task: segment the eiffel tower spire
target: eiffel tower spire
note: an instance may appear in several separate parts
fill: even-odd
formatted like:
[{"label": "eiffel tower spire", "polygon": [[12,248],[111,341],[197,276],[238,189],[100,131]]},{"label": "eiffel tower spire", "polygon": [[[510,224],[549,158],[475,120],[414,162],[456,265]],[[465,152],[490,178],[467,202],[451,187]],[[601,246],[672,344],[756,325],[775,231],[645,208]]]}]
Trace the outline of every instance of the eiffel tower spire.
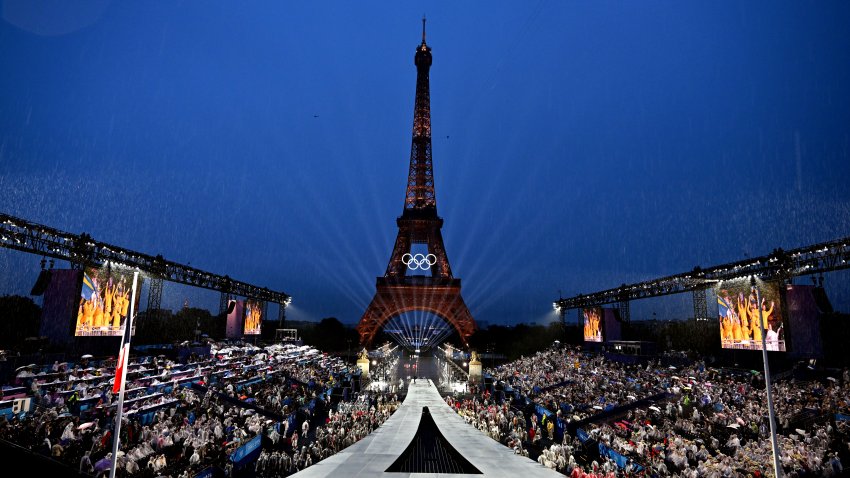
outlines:
[{"label": "eiffel tower spire", "polygon": [[416,91],[414,109],[413,134],[409,170],[404,209],[436,209],[436,201],[432,161],[429,70],[432,63],[431,49],[425,42],[425,18],[423,17],[422,43],[417,46],[414,61],[417,71]]}]

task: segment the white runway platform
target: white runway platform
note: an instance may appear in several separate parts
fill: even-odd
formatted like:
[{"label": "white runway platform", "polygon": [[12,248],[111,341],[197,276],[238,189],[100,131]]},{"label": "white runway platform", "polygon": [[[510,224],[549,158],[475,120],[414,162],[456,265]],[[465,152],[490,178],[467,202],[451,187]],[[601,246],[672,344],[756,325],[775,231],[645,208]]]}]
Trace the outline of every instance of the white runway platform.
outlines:
[{"label": "white runway platform", "polygon": [[[398,478],[435,476],[439,477],[470,476],[523,478],[542,477],[562,477],[564,476],[512,451],[468,424],[445,403],[430,380],[420,380],[416,385],[411,383],[406,399],[396,412],[380,427],[364,439],[344,450],[294,475],[299,478],[336,476],[334,477],[370,477],[381,476]],[[407,448],[417,431],[423,409],[426,405],[442,434],[454,448],[475,466],[483,474],[475,475],[394,472],[385,472]]]}]

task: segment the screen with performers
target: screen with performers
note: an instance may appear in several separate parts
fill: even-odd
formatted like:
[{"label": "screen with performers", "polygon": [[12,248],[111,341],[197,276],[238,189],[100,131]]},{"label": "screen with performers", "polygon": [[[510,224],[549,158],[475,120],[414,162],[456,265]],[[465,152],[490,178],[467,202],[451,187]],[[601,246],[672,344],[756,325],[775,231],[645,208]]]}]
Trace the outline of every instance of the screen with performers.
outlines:
[{"label": "screen with performers", "polygon": [[[88,267],[84,269],[74,336],[122,336],[122,327],[129,313],[133,278],[133,272],[129,270],[123,270],[107,267],[98,268]],[[137,285],[135,301],[137,305],[141,290],[142,280],[140,275]]]},{"label": "screen with performers", "polygon": [[261,334],[262,312],[262,302],[253,300],[247,300],[245,304],[244,315],[244,325],[243,334],[248,335],[257,335]]},{"label": "screen with performers", "polygon": [[582,309],[584,321],[584,341],[589,342],[603,342],[603,337],[602,328],[603,324],[602,319],[602,308],[598,307]]},{"label": "screen with performers", "polygon": [[[776,283],[759,283],[759,300],[747,279],[738,281],[723,281],[716,290],[719,323],[722,348],[752,350],[762,350],[762,338],[766,338],[766,348],[770,351],[786,351],[786,329],[782,317],[780,290]],[[759,323],[760,315],[763,322],[764,336]]]}]

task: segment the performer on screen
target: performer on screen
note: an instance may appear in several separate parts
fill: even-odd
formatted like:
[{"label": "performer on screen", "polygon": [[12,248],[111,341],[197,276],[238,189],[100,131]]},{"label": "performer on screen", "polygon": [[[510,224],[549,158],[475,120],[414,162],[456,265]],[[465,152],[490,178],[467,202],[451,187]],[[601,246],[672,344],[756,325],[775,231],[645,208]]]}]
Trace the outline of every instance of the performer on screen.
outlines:
[{"label": "performer on screen", "polygon": [[93,301],[84,299],[81,299],[81,303],[78,318],[79,328],[91,327],[93,323],[94,309]]},{"label": "performer on screen", "polygon": [[100,296],[100,289],[98,292],[93,298],[94,306],[95,307],[94,314],[94,327],[99,328],[105,325],[104,318],[104,312],[102,300]]},{"label": "performer on screen", "polygon": [[764,298],[762,298],[761,306],[763,319],[765,326],[767,329],[768,323],[772,321],[771,317],[774,310],[775,302],[773,301],[770,302],[770,307],[766,309],[766,302]]},{"label": "performer on screen", "polygon": [[[766,308],[766,302],[765,298],[761,298],[761,306],[760,308],[756,305],[755,295],[753,293],[751,296],[749,311],[748,312],[750,316],[750,326],[753,331],[753,338],[758,344],[762,339],[762,328],[759,324],[759,310],[761,308],[761,316],[765,332],[769,329],[770,318],[774,310],[775,302],[771,301],[769,308]],[[760,343],[758,347],[761,348]]]},{"label": "performer on screen", "polygon": [[594,341],[601,341],[600,324],[600,317],[596,310],[592,309],[584,311],[585,319],[584,333],[586,339]]},{"label": "performer on screen", "polygon": [[733,338],[732,322],[730,316],[730,311],[733,309],[726,289],[722,289],[717,296],[719,317],[721,330],[721,338],[722,342],[734,339]]},{"label": "performer on screen", "polygon": [[742,333],[741,320],[738,315],[733,308],[729,309],[730,320],[732,328],[732,338],[734,341],[739,342],[744,338]]},{"label": "performer on screen", "polygon": [[112,326],[116,328],[120,328],[121,320],[122,317],[127,315],[122,313],[125,309],[124,303],[127,293],[124,286],[123,280],[122,283],[116,286],[116,290],[113,295],[112,316],[111,318]]},{"label": "performer on screen", "polygon": [[106,318],[107,322],[110,322],[112,317],[113,303],[114,290],[114,286],[111,280],[107,284],[104,293],[104,314]]},{"label": "performer on screen", "polygon": [[248,316],[246,322],[246,329],[254,331],[258,330],[260,325],[261,312],[259,308],[256,304],[251,304],[248,309]]},{"label": "performer on screen", "polygon": [[111,308],[110,325],[115,328],[120,328],[123,308],[123,303],[126,292],[125,282],[123,281],[114,285],[113,289],[112,304]]},{"label": "performer on screen", "polygon": [[775,332],[772,327],[769,325],[767,330],[766,337],[766,342],[767,350],[776,351],[780,351],[779,342],[779,334],[782,328],[782,324]]},{"label": "performer on screen", "polygon": [[739,292],[737,299],[736,309],[742,325],[742,340],[752,340],[752,333],[747,306],[747,302],[744,296],[743,292]]},{"label": "performer on screen", "polygon": [[121,301],[120,317],[127,317],[129,310],[130,300],[129,296],[131,291],[125,286],[124,281],[122,281],[121,286],[120,303]]}]

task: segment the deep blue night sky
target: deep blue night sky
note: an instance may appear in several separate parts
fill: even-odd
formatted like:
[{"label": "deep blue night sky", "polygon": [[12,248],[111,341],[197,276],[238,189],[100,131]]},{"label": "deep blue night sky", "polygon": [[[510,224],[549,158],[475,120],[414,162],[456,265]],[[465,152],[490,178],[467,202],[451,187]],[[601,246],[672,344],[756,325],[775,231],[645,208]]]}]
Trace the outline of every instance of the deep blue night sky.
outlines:
[{"label": "deep blue night sky", "polygon": [[[425,11],[434,61],[431,71],[433,150],[438,205],[448,255],[474,317],[489,322],[549,321],[553,299],[641,280],[850,235],[850,2],[419,2],[292,4],[288,2],[84,2],[4,0],[0,28],[0,211],[195,266],[294,295],[290,318],[315,320],[329,316],[356,323],[372,296],[375,277],[384,273],[396,232],[395,219],[401,212],[409,157],[415,81],[414,49],[420,40],[420,18]],[[1,250],[0,293],[27,293],[37,274],[39,257]],[[642,303],[632,313],[675,317],[690,313],[690,296]],[[216,294],[168,285],[164,305],[176,309],[187,297],[194,306],[218,307]],[[850,273],[827,275],[828,291],[838,309],[850,310]]]}]

